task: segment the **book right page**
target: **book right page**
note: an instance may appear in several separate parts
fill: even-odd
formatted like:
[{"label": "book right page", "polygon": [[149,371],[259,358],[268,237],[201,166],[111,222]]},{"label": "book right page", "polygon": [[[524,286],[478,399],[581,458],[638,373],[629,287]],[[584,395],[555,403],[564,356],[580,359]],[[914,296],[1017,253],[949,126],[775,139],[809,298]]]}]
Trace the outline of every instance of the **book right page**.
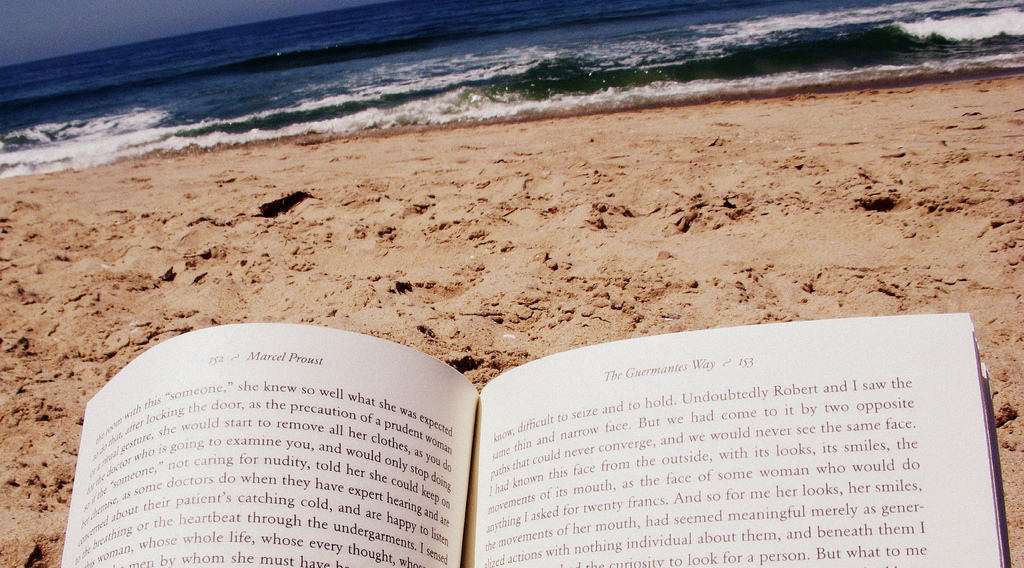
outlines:
[{"label": "book right page", "polygon": [[487,385],[481,398],[474,549],[476,566],[650,567],[681,566],[1002,566],[1004,555],[1002,516],[985,387],[981,380],[970,318],[961,314],[815,321],[689,332],[597,345],[547,357],[509,372]]}]

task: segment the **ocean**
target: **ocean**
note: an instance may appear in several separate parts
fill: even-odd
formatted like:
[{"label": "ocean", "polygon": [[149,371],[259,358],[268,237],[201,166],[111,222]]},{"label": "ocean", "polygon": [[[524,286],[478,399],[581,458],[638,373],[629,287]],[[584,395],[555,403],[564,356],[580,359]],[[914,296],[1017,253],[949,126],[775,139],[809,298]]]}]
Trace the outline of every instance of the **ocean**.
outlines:
[{"label": "ocean", "polygon": [[778,0],[483,0],[402,0],[209,31],[0,68],[0,177],[87,167],[139,155],[310,134],[343,136],[371,131],[508,121],[710,101],[1021,74],[1024,69],[1024,3],[1004,0],[935,0],[914,2]]}]

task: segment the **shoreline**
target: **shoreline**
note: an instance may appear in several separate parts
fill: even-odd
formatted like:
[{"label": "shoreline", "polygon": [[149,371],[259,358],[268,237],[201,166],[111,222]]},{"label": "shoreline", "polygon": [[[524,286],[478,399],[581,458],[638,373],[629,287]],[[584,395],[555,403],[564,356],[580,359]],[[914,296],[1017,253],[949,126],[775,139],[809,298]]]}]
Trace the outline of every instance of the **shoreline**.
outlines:
[{"label": "shoreline", "polygon": [[[0,405],[0,449],[13,459],[2,465],[0,494],[11,529],[0,541],[0,564],[58,566],[85,400],[145,348],[188,330],[237,321],[289,321],[341,328],[391,339],[447,361],[480,385],[512,366],[568,348],[640,335],[778,321],[907,313],[968,312],[975,318],[980,353],[990,370],[1013,562],[1024,563],[1024,431],[1016,417],[1024,408],[1024,276],[1024,196],[1020,183],[1024,153],[1023,76],[1009,78],[755,99],[315,141],[277,140],[0,180]],[[311,196],[274,217],[259,217],[260,206],[302,190]]]},{"label": "shoreline", "polygon": [[[960,72],[953,78],[942,72],[903,78],[888,77],[820,85],[785,86],[732,94],[727,93],[683,101],[652,102],[612,108],[577,108],[568,113],[565,109],[473,121],[461,121],[439,124],[421,124],[383,128],[377,127],[345,133],[321,133],[311,132],[238,142],[224,142],[206,146],[194,143],[176,150],[157,149],[140,155],[126,156],[80,168],[70,168],[14,175],[9,177],[32,176],[71,170],[75,171],[127,161],[165,158],[253,146],[281,144],[318,144],[335,140],[390,137],[423,132],[468,129],[485,126],[526,124],[539,121],[580,118],[667,109],[682,109],[720,103],[738,103],[813,96],[913,88],[981,81],[997,81],[1024,78],[1024,67],[997,72],[990,70],[968,73]],[[0,180],[8,179],[0,168]]]},{"label": "shoreline", "polygon": [[582,118],[657,110],[680,109],[723,103],[737,103],[796,98],[813,95],[833,95],[884,90],[912,88],[984,81],[998,81],[1024,78],[1024,68],[1001,73],[988,71],[962,74],[954,78],[942,78],[942,72],[931,78],[908,78],[904,80],[889,78],[845,84],[784,88],[752,95],[724,96],[692,101],[657,103],[610,109],[581,109],[577,112],[541,114],[519,117],[505,117],[482,121],[369,129],[346,134],[307,133],[239,143],[228,143],[209,147],[191,146],[175,151],[159,151],[135,157],[127,157],[119,160],[126,160],[170,157],[249,146],[272,145],[280,143],[302,145],[319,144],[338,140],[372,138],[385,138],[425,132],[470,129],[483,126],[513,125],[552,120]]}]

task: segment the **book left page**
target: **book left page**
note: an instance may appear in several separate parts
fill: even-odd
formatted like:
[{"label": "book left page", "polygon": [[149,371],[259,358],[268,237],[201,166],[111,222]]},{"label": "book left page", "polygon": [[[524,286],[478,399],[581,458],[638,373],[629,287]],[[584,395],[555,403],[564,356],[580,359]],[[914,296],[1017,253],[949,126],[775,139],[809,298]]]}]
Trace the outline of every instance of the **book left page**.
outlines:
[{"label": "book left page", "polygon": [[87,405],[63,557],[63,567],[298,566],[340,568],[348,566],[457,566],[460,560],[477,393],[465,378],[443,363],[417,351],[381,339],[330,329],[288,324],[243,324],[210,328],[182,335],[150,349],[124,368]]}]

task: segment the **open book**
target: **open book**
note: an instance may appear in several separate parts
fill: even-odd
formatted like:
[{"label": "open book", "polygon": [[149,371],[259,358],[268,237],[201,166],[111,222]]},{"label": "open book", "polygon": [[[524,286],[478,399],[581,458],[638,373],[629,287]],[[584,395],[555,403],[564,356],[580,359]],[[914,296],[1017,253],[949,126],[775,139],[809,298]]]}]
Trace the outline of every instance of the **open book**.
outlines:
[{"label": "open book", "polygon": [[1008,566],[1004,517],[988,394],[967,314],[812,321],[681,333],[596,345],[543,358],[514,369],[477,391],[463,376],[434,358],[380,339],[331,329],[285,324],[240,324],[204,329],[171,339],[142,354],[108,383],[87,405],[63,560],[64,567],[284,566],[330,568],[365,566],[519,566],[655,568],[671,566]]}]

